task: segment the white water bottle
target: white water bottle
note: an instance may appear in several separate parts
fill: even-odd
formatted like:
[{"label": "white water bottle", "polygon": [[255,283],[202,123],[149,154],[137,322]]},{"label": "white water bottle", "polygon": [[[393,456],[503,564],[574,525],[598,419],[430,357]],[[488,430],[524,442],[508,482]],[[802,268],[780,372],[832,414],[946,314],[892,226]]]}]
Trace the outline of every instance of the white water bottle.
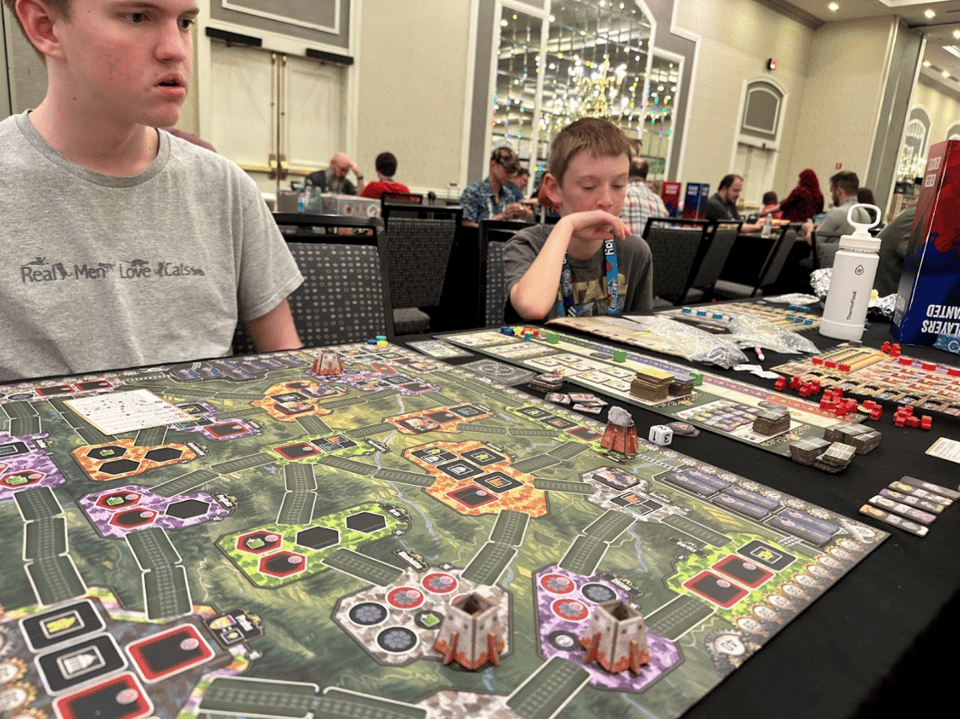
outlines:
[{"label": "white water bottle", "polygon": [[[863,334],[868,305],[879,260],[880,240],[871,236],[867,230],[879,222],[881,211],[877,206],[866,204],[854,204],[848,211],[848,221],[854,228],[854,233],[841,237],[835,258],[819,333],[830,338],[849,340],[859,340]],[[876,214],[876,219],[868,224],[854,222],[854,210],[861,207],[872,209]]]}]

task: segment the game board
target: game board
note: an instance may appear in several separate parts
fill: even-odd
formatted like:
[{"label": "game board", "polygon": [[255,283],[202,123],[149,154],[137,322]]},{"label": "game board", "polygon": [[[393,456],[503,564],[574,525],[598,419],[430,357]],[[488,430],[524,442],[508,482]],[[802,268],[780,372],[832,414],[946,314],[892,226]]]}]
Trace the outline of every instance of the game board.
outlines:
[{"label": "game board", "polygon": [[[334,377],[314,376],[307,351],[125,372],[0,390],[0,538],[8,556],[0,565],[0,710],[10,717],[134,719],[229,714],[274,717],[463,717],[524,717],[678,717],[883,541],[886,533],[644,441],[636,458],[622,461],[599,450],[600,425],[460,370],[390,347],[338,347],[346,372]],[[469,672],[444,665],[434,644],[448,600],[470,591],[499,609],[506,629],[499,666]],[[610,599],[628,600],[645,613],[652,661],[637,675],[582,665],[580,640],[595,604]],[[147,389],[190,414],[191,420],[117,436],[104,435],[67,407],[65,397],[130,389]]]},{"label": "game board", "polygon": [[692,307],[675,308],[658,311],[657,314],[680,320],[694,322],[702,326],[724,330],[734,316],[743,315],[761,318],[779,327],[794,331],[819,328],[820,316],[807,310],[772,304],[760,301],[718,303]]},{"label": "game board", "polygon": [[[960,368],[917,360],[904,355],[894,357],[878,349],[844,343],[813,358],[800,359],[772,368],[788,377],[799,376],[804,380],[819,379],[824,387],[837,386],[858,395],[912,405],[925,410],[935,410],[960,417]],[[840,369],[841,364],[850,370]]]},{"label": "game board", "polygon": [[[606,394],[620,401],[642,406],[652,411],[784,456],[790,456],[789,444],[799,439],[822,436],[824,428],[841,421],[857,421],[864,416],[854,412],[842,418],[820,409],[818,405],[792,395],[736,381],[721,375],[704,372],[702,384],[688,397],[672,397],[657,403],[649,402],[630,393],[630,381],[639,369],[653,368],[666,371],[678,377],[687,378],[692,373],[688,367],[637,353],[628,353],[625,362],[613,362],[614,347],[557,332],[557,344],[549,344],[543,331],[538,339],[503,335],[497,330],[475,330],[442,336],[445,341],[539,372],[562,370],[568,382]],[[767,437],[751,430],[758,409],[767,406],[787,407],[791,413],[790,429]]]}]

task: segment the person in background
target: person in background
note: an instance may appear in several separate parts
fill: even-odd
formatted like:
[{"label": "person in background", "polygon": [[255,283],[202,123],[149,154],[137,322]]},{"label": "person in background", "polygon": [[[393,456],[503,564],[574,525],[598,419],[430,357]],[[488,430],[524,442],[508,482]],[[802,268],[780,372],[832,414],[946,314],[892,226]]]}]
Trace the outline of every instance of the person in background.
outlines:
[{"label": "person in background", "polygon": [[[324,170],[319,170],[309,174],[305,180],[305,185],[315,187],[321,193],[329,192],[344,195],[356,195],[365,188],[364,178],[357,165],[343,152],[338,152],[332,157],[329,167]],[[346,177],[352,171],[357,181],[356,186]]]},{"label": "person in background", "polygon": [[[802,224],[802,231],[808,244],[812,243],[812,233],[815,229],[818,239],[825,240],[838,240],[840,236],[852,233],[854,229],[847,219],[848,210],[857,203],[857,192],[859,188],[859,179],[856,173],[848,171],[840,171],[830,178],[831,197],[835,206],[827,214],[819,224],[808,220]],[[855,213],[856,221],[867,224],[871,221],[863,208],[858,208]]]},{"label": "person in background", "polygon": [[506,220],[517,219],[529,219],[532,215],[532,210],[516,200],[516,195],[510,188],[510,181],[520,172],[515,153],[509,147],[499,147],[492,152],[489,167],[489,177],[467,187],[461,195],[461,204],[463,208],[463,225],[477,227],[482,219]]},{"label": "person in background", "polygon": [[509,184],[509,188],[514,194],[516,203],[524,201],[526,193],[526,188],[529,181],[530,174],[528,169],[520,165],[516,176],[512,178]]},{"label": "person in background", "polygon": [[762,202],[763,206],[759,214],[761,218],[765,217],[767,214],[771,214],[773,219],[781,219],[783,214],[778,203],[777,193],[773,191],[768,191],[763,195]]},{"label": "person in background", "polygon": [[[874,194],[870,188],[860,187],[857,192],[857,202],[861,204],[868,204],[878,206]],[[876,212],[869,210],[864,210],[870,215],[871,220],[878,219],[878,223],[874,227],[870,228],[870,232],[875,235],[879,233],[883,229],[884,225],[882,221],[882,217],[878,217]]]},{"label": "person in background", "polygon": [[741,221],[736,205],[743,188],[743,178],[735,174],[728,174],[721,179],[717,192],[708,198],[705,213],[707,219],[719,221]]},{"label": "person in background", "polygon": [[873,286],[881,297],[898,292],[900,280],[916,213],[916,203],[901,212],[879,233],[880,244],[878,268]]},{"label": "person in background", "polygon": [[661,198],[648,187],[646,179],[649,171],[649,165],[647,161],[638,157],[631,159],[627,189],[621,217],[626,223],[630,234],[642,237],[649,217],[667,217],[668,213]]},{"label": "person in background", "polygon": [[619,217],[625,197],[632,147],[622,130],[609,121],[596,118],[583,118],[564,128],[552,141],[549,170],[540,188],[562,217],[555,225],[535,225],[519,231],[504,247],[504,267],[507,293],[506,322],[541,320],[558,316],[610,315],[651,310],[653,303],[651,250],[644,240],[629,233],[625,222]]},{"label": "person in background", "polygon": [[[35,109],[0,121],[0,333],[6,349],[0,350],[0,381],[98,371],[160,363],[183,362],[229,354],[239,319],[260,351],[295,349],[301,346],[286,298],[304,281],[255,183],[228,159],[157,129],[176,125],[191,79],[193,48],[191,27],[200,11],[193,0],[152,0],[146,4],[125,5],[93,0],[5,0],[27,38],[46,64],[47,94]],[[57,188],[57,209],[51,212],[49,196],[37,188]]]},{"label": "person in background", "polygon": [[785,200],[779,205],[782,212],[782,219],[794,222],[806,222],[822,212],[824,207],[824,198],[815,172],[811,169],[805,169],[800,173],[798,185],[793,189]]},{"label": "person in background", "polygon": [[391,152],[383,152],[378,155],[375,161],[375,166],[378,177],[378,181],[367,184],[360,193],[361,197],[376,199],[380,200],[384,193],[410,194],[409,187],[404,184],[395,182],[393,178],[397,170],[397,158]]}]

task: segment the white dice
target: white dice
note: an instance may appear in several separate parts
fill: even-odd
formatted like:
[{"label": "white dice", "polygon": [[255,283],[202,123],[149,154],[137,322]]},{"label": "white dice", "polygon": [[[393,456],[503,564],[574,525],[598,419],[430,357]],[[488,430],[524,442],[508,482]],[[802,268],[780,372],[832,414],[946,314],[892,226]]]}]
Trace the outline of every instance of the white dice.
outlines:
[{"label": "white dice", "polygon": [[654,425],[650,427],[648,440],[662,446],[670,445],[672,441],[673,431],[671,428],[664,425]]}]

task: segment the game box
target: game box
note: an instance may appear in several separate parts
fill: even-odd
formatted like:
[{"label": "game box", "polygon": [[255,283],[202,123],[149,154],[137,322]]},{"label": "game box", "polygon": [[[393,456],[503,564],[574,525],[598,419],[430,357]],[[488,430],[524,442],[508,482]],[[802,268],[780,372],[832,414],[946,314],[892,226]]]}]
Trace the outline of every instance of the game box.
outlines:
[{"label": "game box", "polygon": [[960,141],[949,140],[931,146],[918,202],[916,216],[910,237],[897,297],[891,332],[902,343],[933,346],[960,355]]}]

